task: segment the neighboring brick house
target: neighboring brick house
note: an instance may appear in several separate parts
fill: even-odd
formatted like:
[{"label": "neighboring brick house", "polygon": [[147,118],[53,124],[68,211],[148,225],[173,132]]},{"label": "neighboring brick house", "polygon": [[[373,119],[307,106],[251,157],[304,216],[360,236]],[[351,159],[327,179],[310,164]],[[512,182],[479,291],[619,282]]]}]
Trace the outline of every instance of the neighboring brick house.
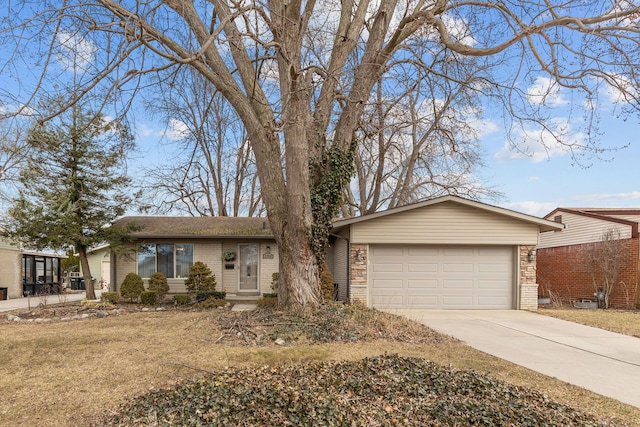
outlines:
[{"label": "neighboring brick house", "polygon": [[537,248],[537,278],[539,296],[552,297],[565,304],[570,304],[576,300],[586,299],[596,301],[596,290],[590,273],[585,261],[585,251],[600,245],[604,234],[610,230],[615,230],[615,237],[620,240],[621,264],[619,279],[614,287],[610,297],[610,306],[620,308],[634,308],[639,301],[638,287],[639,275],[639,237],[640,209],[572,208],[557,208],[543,218],[564,224],[563,230],[545,232],[540,234],[540,243]]}]

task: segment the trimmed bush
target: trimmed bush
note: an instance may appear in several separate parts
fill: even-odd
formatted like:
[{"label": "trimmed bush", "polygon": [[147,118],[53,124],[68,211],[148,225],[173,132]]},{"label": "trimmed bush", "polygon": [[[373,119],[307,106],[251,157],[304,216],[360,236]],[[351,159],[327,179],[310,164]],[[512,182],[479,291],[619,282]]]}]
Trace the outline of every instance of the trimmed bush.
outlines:
[{"label": "trimmed bush", "polygon": [[203,291],[215,291],[216,287],[216,281],[215,276],[207,265],[202,262],[198,261],[191,266],[190,272],[185,282],[185,286],[187,290],[191,294]]},{"label": "trimmed bush", "polygon": [[132,301],[139,298],[141,293],[145,291],[144,286],[143,280],[138,274],[134,273],[129,273],[125,278],[122,283],[120,287],[120,293],[123,298],[128,298]]},{"label": "trimmed bush", "polygon": [[101,295],[101,302],[105,303],[116,304],[119,302],[120,296],[117,292],[103,292]]},{"label": "trimmed bush", "polygon": [[211,297],[204,300],[205,301],[200,301],[194,304],[194,307],[201,309],[208,309],[221,307],[225,306],[227,302],[224,300]]},{"label": "trimmed bush", "polygon": [[150,290],[146,290],[141,293],[140,298],[142,304],[152,306],[157,304],[158,300],[158,293],[155,291]]},{"label": "trimmed bush", "polygon": [[178,305],[186,305],[190,304],[192,300],[191,295],[185,294],[181,294],[177,295],[174,295],[174,300],[177,306]]},{"label": "trimmed bush", "polygon": [[155,272],[149,279],[148,284],[148,291],[157,291],[157,297],[161,301],[168,292],[170,288],[166,277],[163,273],[159,272]]},{"label": "trimmed bush", "polygon": [[203,301],[208,299],[211,298],[223,300],[226,299],[226,293],[224,292],[212,291],[201,291],[196,293],[196,301]]}]

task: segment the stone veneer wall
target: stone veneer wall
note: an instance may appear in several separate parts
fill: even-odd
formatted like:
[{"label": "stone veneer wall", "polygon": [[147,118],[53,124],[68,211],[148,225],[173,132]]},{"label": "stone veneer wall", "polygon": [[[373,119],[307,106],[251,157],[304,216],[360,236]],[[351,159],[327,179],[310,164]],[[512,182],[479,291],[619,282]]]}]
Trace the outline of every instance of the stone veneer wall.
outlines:
[{"label": "stone veneer wall", "polygon": [[350,265],[350,269],[349,273],[350,277],[350,303],[361,303],[368,306],[368,288],[367,279],[368,257],[368,245],[364,244],[352,244],[349,251]]},{"label": "stone veneer wall", "polygon": [[[535,246],[520,246],[519,255],[519,266],[520,298],[519,309],[524,310],[538,310],[538,285],[536,282],[536,271]],[[533,260],[529,262],[529,252],[533,252],[534,256]]]}]

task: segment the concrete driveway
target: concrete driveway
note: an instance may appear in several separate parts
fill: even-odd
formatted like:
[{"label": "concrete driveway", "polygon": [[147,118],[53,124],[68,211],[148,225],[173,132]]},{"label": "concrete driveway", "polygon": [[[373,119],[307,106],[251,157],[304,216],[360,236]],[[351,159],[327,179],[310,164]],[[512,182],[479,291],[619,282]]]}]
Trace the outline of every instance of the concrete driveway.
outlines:
[{"label": "concrete driveway", "polygon": [[386,310],[391,313],[401,315],[424,324],[439,332],[458,338],[476,349],[530,369],[640,408],[640,339],[610,332],[525,311],[511,310]]}]

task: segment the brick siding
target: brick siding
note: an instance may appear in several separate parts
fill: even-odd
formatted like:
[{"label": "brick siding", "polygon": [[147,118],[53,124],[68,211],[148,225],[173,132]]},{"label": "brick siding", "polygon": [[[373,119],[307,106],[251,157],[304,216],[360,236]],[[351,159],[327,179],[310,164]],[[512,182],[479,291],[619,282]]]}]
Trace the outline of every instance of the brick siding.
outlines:
[{"label": "brick siding", "polygon": [[[588,269],[583,266],[584,261],[583,251],[592,245],[597,245],[597,243],[537,249],[537,281],[539,285],[539,296],[551,296],[558,299],[564,304],[571,304],[573,300],[582,299],[596,300],[594,294],[595,290]],[[618,282],[614,288],[610,297],[610,307],[619,308],[634,308],[638,300],[638,278],[639,242],[638,238],[621,240],[624,248],[623,266]]]}]

